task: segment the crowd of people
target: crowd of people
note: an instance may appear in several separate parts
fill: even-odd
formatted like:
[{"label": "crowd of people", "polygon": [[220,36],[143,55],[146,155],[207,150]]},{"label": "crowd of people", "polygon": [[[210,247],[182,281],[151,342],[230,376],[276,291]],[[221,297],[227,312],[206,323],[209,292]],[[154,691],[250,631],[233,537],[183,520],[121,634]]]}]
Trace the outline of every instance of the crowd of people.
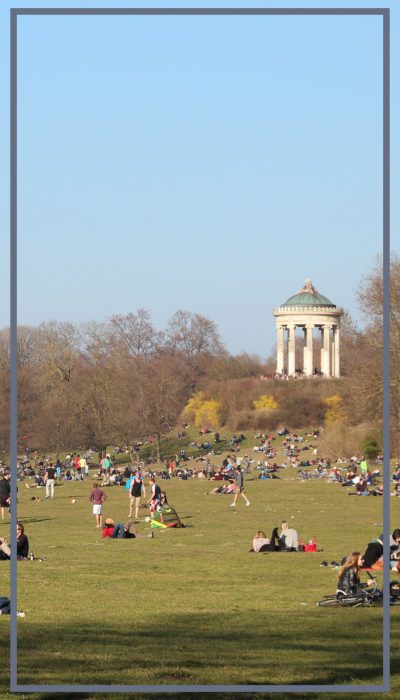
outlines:
[{"label": "crowd of people", "polygon": [[[381,496],[384,488],[380,482],[382,459],[375,460],[373,466],[362,456],[332,462],[320,456],[318,448],[318,431],[308,434],[308,439],[284,428],[277,435],[260,433],[254,436],[258,442],[253,449],[253,456],[239,454],[244,435],[234,436],[227,445],[229,452],[219,460],[214,459],[220,453],[213,449],[211,442],[201,442],[201,450],[209,449],[208,453],[195,458],[202,462],[201,467],[190,464],[185,449],[164,462],[164,467],[157,470],[138,460],[121,467],[114,466],[111,454],[107,453],[101,459],[89,497],[96,528],[101,529],[103,537],[127,539],[153,536],[139,532],[136,524],[140,519],[140,509],[145,506],[150,520],[158,513],[162,521],[162,510],[168,503],[166,493],[157,482],[174,479],[186,480],[196,478],[218,483],[207,493],[211,495],[231,494],[233,499],[229,506],[237,507],[239,495],[247,507],[251,505],[245,489],[245,476],[254,472],[252,479],[279,479],[281,470],[291,468],[307,475],[307,470],[317,471],[329,481],[349,489],[349,495],[368,496]],[[44,489],[46,499],[54,499],[56,495],[55,486],[67,480],[81,481],[90,478],[88,455],[76,453],[54,462],[48,457],[34,455],[34,461],[21,459],[18,466],[18,476],[29,488],[36,487]],[[364,554],[355,551],[342,559],[337,588],[339,595],[346,595],[360,589],[360,571],[383,568],[383,535],[367,544]],[[264,530],[257,530],[252,541],[251,553],[308,551],[300,540],[298,532],[283,520],[280,527],[274,527],[269,538]],[[104,510],[108,500],[108,488],[120,486],[127,489],[129,511],[126,519],[115,521],[108,517],[103,525]],[[10,479],[8,470],[3,467],[0,471],[0,505],[2,521],[10,507]],[[398,572],[400,566],[400,529],[395,528],[391,536],[390,567]],[[17,529],[17,559],[27,559],[29,555],[29,541],[20,522]],[[392,475],[393,495],[400,495],[400,464],[397,464]],[[0,560],[10,559],[11,549],[6,537],[0,539]],[[276,437],[283,437],[281,445],[284,460],[279,463]],[[149,482],[146,490],[145,477]]]}]

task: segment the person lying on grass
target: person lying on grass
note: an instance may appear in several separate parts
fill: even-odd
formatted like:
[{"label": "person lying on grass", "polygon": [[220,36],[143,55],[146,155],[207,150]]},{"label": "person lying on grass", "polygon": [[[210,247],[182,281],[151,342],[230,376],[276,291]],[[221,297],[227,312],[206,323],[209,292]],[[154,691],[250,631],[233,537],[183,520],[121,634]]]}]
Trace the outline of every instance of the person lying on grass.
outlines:
[{"label": "person lying on grass", "polygon": [[108,519],[105,521],[105,525],[102,530],[102,539],[107,537],[127,539],[138,538],[142,537],[151,538],[153,534],[148,535],[140,533],[138,531],[131,520],[128,520],[126,524],[120,523],[116,523],[116,525],[112,519]]},{"label": "person lying on grass", "polygon": [[264,531],[258,530],[253,538],[252,547],[252,551],[256,552],[271,551],[270,546],[271,543],[270,538],[267,537]]},{"label": "person lying on grass", "polygon": [[[24,532],[24,527],[21,523],[17,523],[17,559],[23,560],[28,558],[29,548],[29,542],[27,537]],[[5,537],[0,539],[0,560],[9,560],[11,555],[11,550],[10,546]]]},{"label": "person lying on grass", "polygon": [[208,495],[225,494],[235,493],[236,489],[236,485],[235,482],[230,481],[232,482],[227,483],[226,481],[223,486],[216,487],[209,492]]}]

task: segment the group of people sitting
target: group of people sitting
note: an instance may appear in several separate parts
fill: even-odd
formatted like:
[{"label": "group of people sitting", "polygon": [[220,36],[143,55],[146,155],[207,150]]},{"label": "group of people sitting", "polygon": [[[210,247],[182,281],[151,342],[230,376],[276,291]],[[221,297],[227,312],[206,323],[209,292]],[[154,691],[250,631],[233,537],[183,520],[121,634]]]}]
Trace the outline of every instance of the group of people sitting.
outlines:
[{"label": "group of people sitting", "polygon": [[251,552],[274,552],[278,551],[283,552],[290,552],[299,551],[299,540],[297,531],[289,526],[286,520],[281,522],[281,531],[279,534],[279,528],[275,527],[272,531],[271,538],[267,537],[264,531],[258,530],[253,539]]},{"label": "group of people sitting", "polygon": [[[338,596],[352,596],[357,595],[362,591],[364,587],[372,584],[374,582],[370,577],[366,583],[362,583],[360,579],[360,572],[364,570],[370,570],[369,561],[374,557],[373,552],[379,553],[381,546],[383,551],[382,541],[380,539],[368,545],[366,553],[363,555],[359,552],[354,552],[349,555],[342,564],[338,579],[336,594]],[[396,529],[391,536],[391,561],[398,563],[400,555],[400,530]],[[370,546],[375,543],[375,547]]]},{"label": "group of people sitting", "polygon": [[[336,595],[340,597],[356,596],[362,592],[363,588],[372,584],[373,580],[370,577],[366,583],[361,583],[360,574],[363,570],[368,572],[383,568],[382,564],[383,552],[383,533],[378,538],[371,541],[367,546],[365,553],[363,555],[358,551],[353,552],[342,560],[341,567],[338,577]],[[400,528],[395,528],[390,537],[390,562],[391,568],[398,569],[400,558]]]}]

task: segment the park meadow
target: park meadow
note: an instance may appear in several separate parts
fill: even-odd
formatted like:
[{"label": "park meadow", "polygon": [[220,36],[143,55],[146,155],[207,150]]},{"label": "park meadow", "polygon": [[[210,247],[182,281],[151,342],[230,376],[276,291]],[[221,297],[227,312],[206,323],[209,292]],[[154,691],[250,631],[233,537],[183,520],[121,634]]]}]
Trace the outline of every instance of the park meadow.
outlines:
[{"label": "park meadow", "polygon": [[[22,684],[94,684],[131,685],[212,684],[379,684],[382,679],[382,608],[320,609],[314,603],[335,590],[338,570],[320,566],[322,560],[337,561],[354,549],[364,550],[368,541],[380,534],[383,514],[381,498],[349,498],[349,489],[323,479],[298,480],[296,468],[280,469],[280,480],[260,480],[255,469],[245,476],[245,488],[252,505],[248,509],[241,498],[233,509],[230,495],[208,495],[215,482],[196,478],[161,481],[185,528],[156,530],[152,539],[119,540],[103,539],[92,514],[89,498],[94,476],[85,481],[63,481],[56,487],[54,500],[44,498],[44,489],[27,489],[19,485],[18,517],[25,525],[36,560],[18,562],[18,606],[27,616],[18,620],[18,682]],[[305,542],[315,536],[319,552],[269,553],[257,554],[249,551],[255,530],[264,529],[267,534],[285,518]],[[123,486],[106,489],[105,517],[125,522],[128,514],[128,494]],[[142,534],[151,533],[143,506],[137,527]],[[248,433],[242,449],[250,452],[257,441]],[[5,587],[10,565],[2,562],[2,591]],[[6,647],[8,620],[2,617],[2,644]],[[393,633],[398,632],[398,608],[393,609]],[[216,465],[229,450],[212,459]],[[31,500],[33,494],[42,500]]]}]

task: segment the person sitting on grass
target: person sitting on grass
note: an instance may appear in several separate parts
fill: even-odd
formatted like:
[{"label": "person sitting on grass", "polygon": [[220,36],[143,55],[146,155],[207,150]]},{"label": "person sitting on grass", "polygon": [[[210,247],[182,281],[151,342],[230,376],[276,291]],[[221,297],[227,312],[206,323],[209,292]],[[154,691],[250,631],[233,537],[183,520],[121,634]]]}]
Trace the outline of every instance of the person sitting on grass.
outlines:
[{"label": "person sitting on grass", "polygon": [[[28,558],[29,548],[29,542],[27,537],[24,532],[24,527],[22,523],[17,523],[17,560],[23,560]],[[11,555],[11,550],[10,546],[5,537],[0,539],[0,560],[9,560]]]},{"label": "person sitting on grass", "polygon": [[356,485],[356,492],[358,496],[368,496],[369,494],[368,486],[366,478],[363,476]]},{"label": "person sitting on grass", "polygon": [[342,482],[342,477],[338,467],[334,466],[330,469],[329,475],[329,479],[334,482]]},{"label": "person sitting on grass", "polygon": [[392,533],[390,537],[390,548],[391,552],[400,551],[400,530],[399,528],[395,528]]},{"label": "person sitting on grass", "polygon": [[355,484],[354,479],[358,478],[357,477],[357,468],[352,468],[354,467],[350,466],[343,481],[342,482],[342,486],[346,487],[347,486],[352,486]]},{"label": "person sitting on grass", "polygon": [[279,551],[298,551],[298,534],[296,530],[292,528],[289,528],[287,521],[282,521],[281,526],[281,532],[278,543],[279,545]]},{"label": "person sitting on grass", "polygon": [[392,492],[391,493],[392,496],[400,496],[400,482],[395,482],[394,491]]},{"label": "person sitting on grass", "polygon": [[395,528],[390,538],[390,563],[391,569],[399,571],[400,553],[400,528]]},{"label": "person sitting on grass", "polygon": [[103,475],[102,484],[101,482],[101,487],[110,487],[111,485],[111,478],[110,473],[109,471],[105,471]]},{"label": "person sitting on grass", "polygon": [[224,480],[224,476],[222,472],[222,469],[218,469],[216,473],[212,476],[210,480],[215,481],[222,481]]},{"label": "person sitting on grass", "polygon": [[258,530],[253,538],[252,547],[252,551],[256,552],[271,551],[270,545],[271,543],[270,538],[267,537],[264,531]]},{"label": "person sitting on grass", "polygon": [[393,470],[392,478],[391,480],[395,483],[400,483],[400,466],[398,465],[396,465],[394,472]]},{"label": "person sitting on grass", "polygon": [[363,556],[363,564],[361,568],[368,569],[375,567],[380,568],[378,563],[383,556],[383,532],[378,538],[368,543],[366,550]]},{"label": "person sitting on grass", "polygon": [[[353,552],[346,559],[339,573],[336,595],[347,596],[356,595],[361,592],[364,586],[360,583],[359,571],[365,567],[365,561],[363,556],[358,552]],[[371,585],[373,582],[370,578],[366,585]]]}]

